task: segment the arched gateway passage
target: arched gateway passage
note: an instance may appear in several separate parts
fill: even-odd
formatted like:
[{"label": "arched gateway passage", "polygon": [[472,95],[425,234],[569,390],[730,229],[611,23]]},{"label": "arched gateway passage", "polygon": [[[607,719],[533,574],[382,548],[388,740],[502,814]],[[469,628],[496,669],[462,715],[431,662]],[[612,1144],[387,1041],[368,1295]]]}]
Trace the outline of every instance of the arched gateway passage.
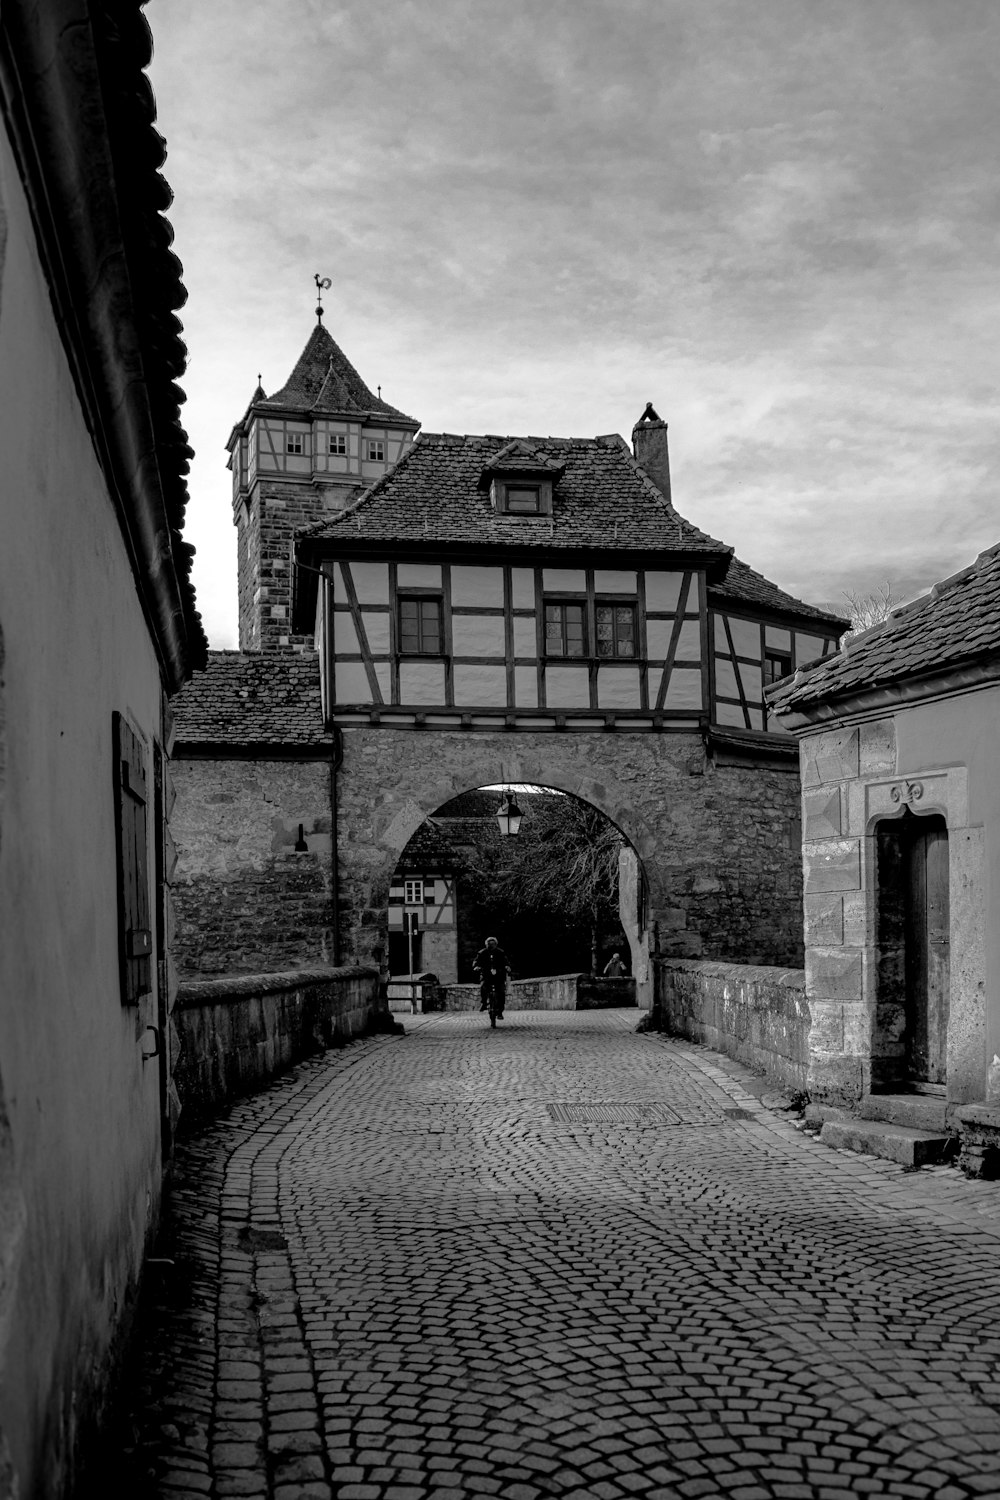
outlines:
[{"label": "arched gateway passage", "polygon": [[[645,982],[649,965],[648,904],[643,863],[620,829],[593,804],[551,787],[498,785],[468,791],[440,806],[419,828],[404,847],[389,892],[388,967],[393,979],[431,972],[444,986],[474,982],[474,957],[490,933],[497,936],[519,980],[571,974],[602,974],[615,954],[614,969]],[[497,816],[513,794],[519,812],[515,822]]]},{"label": "arched gateway passage", "polygon": [[[558,746],[530,745],[511,754],[511,741],[492,736],[463,736],[461,767],[447,767],[449,745],[443,736],[370,736],[367,741],[356,733],[345,736],[344,758],[338,779],[339,824],[343,829],[360,823],[372,837],[340,837],[341,934],[344,952],[354,959],[383,962],[388,954],[390,885],[404,849],[429,816],[470,788],[508,783],[546,787],[574,797],[598,810],[620,831],[629,852],[623,879],[623,899],[637,915],[623,925],[630,947],[630,968],[640,988],[640,1004],[649,997],[649,957],[655,922],[671,909],[667,865],[661,854],[668,841],[646,816],[641,800],[655,790],[661,819],[669,815],[671,781],[686,779],[685,771],[661,753],[658,775],[625,780],[614,774],[608,746],[607,780],[599,773],[605,769],[593,740],[563,736]],[[391,740],[397,753],[393,772],[382,772],[374,753]],[[645,895],[641,921],[638,916],[640,884]]]},{"label": "arched gateway passage", "polygon": [[337,855],[338,949],[342,962],[383,963],[387,955],[389,890],[394,871],[406,845],[429,814],[469,788],[508,783],[544,786],[569,794],[598,809],[622,832],[644,873],[648,915],[631,962],[639,984],[646,982],[651,947],[667,954],[762,963],[788,963],[797,960],[801,941],[801,877],[798,863],[797,782],[783,769],[718,764],[698,734],[642,735],[555,732],[513,733],[452,730],[393,732],[374,724],[344,729],[342,757],[336,771],[335,836]]}]

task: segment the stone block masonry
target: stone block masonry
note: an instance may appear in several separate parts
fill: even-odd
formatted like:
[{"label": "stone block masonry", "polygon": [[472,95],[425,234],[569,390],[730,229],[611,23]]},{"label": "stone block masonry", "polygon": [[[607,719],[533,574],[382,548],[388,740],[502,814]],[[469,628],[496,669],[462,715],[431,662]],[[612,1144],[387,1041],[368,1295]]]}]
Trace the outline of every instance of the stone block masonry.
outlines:
[{"label": "stone block masonry", "polygon": [[[177,796],[172,830],[179,855],[173,892],[177,931],[175,953],[180,977],[267,972],[330,963],[333,956],[331,919],[332,857],[328,758],[316,761],[177,759],[172,767]],[[300,826],[307,849],[296,853]]]},{"label": "stone block masonry", "polygon": [[661,959],[656,965],[657,1010],[668,1033],[708,1045],[793,1090],[805,1090],[807,1073],[810,1007],[806,1000],[805,973],[798,969]]},{"label": "stone block masonry", "polygon": [[181,986],[174,1014],[178,1050],[173,1075],[182,1103],[181,1129],[185,1134],[226,1109],[236,1098],[255,1092],[293,1064],[326,1048],[379,1028],[381,1014],[377,973],[361,968],[327,969],[192,982]]},{"label": "stone block masonry", "polygon": [[[374,725],[344,730],[343,766],[338,774],[339,868],[342,953],[368,962],[383,945],[389,881],[402,849],[425,817],[459,792],[503,780],[547,786],[577,795],[600,809],[621,829],[641,859],[648,887],[650,927],[656,926],[661,951],[678,956],[710,956],[738,962],[802,963],[802,919],[798,780],[793,768],[717,766],[708,759],[701,737],[694,734],[648,735],[548,733],[525,734],[395,731]],[[633,952],[633,968],[640,985],[645,978]]]},{"label": "stone block masonry", "polygon": [[[212,757],[186,758],[183,741],[174,760],[177,803],[172,826],[179,853],[174,892],[177,918],[177,955],[181,977],[276,971],[339,960],[380,966],[387,952],[388,891],[401,852],[426,817],[458,793],[502,780],[552,787],[580,797],[605,813],[625,835],[641,862],[648,894],[648,926],[630,931],[631,965],[643,1007],[651,1003],[649,954],[795,966],[802,962],[802,911],[798,781],[794,767],[716,765],[698,734],[524,733],[398,730],[374,725],[344,729],[335,821],[330,801],[332,747],[318,746],[313,759],[226,757],[222,748]],[[331,844],[333,822],[338,828],[336,863]],[[336,946],[333,931],[335,905],[339,914]]]}]

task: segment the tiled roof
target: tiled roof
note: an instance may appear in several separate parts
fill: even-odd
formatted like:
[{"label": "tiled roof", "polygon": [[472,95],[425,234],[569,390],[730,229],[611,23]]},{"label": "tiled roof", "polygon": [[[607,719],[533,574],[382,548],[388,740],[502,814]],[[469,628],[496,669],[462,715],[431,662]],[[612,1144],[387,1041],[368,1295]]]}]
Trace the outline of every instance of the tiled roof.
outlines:
[{"label": "tiled roof", "polygon": [[193,547],[182,539],[192,452],[180,417],[187,353],[178,312],[187,298],[170,222],[164,217],[173,195],[161,172],[167,148],[157,127],[156,100],[146,71],[152,58],[152,38],[141,0],[118,0],[114,5],[78,5],[66,0],[5,0],[0,37],[4,78],[4,122],[31,210],[49,293],[73,369],[83,415],[107,470],[108,490],[124,531],[149,630],[156,641],[167,690],[172,693],[205,658],[207,644],[192,584]]},{"label": "tiled roof", "polygon": [[543,448],[535,442],[516,439],[506,443],[502,448],[488,459],[484,467],[484,474],[495,473],[515,473],[548,474],[554,477],[562,474],[564,466],[555,459],[546,454]]},{"label": "tiled roof", "polygon": [[322,323],[317,323],[294,369],[283,387],[271,396],[257,402],[262,407],[273,406],[311,412],[327,412],[333,414],[376,414],[412,424],[416,421],[373,394]]},{"label": "tiled roof", "polygon": [[324,731],[320,692],[319,656],[315,653],[242,653],[238,651],[210,651],[206,670],[194,674],[172,703],[177,747],[205,745],[267,745],[322,746],[330,744],[330,736]]},{"label": "tiled roof", "polygon": [[934,587],[930,593],[899,609],[885,622],[854,638],[846,650],[787,680],[768,694],[771,707],[780,714],[909,679],[939,673],[962,664],[994,658],[1000,666],[1000,544],[980,554],[975,563]]},{"label": "tiled roof", "polygon": [[786,593],[734,555],[724,581],[710,586],[711,602],[721,604],[734,604],[746,602],[762,607],[814,618],[818,621],[833,625],[841,631],[849,628],[849,621],[808,604]]},{"label": "tiled roof", "polygon": [[546,550],[590,548],[612,551],[675,550],[723,561],[732,551],[679,516],[636,462],[623,439],[616,435],[586,439],[528,438],[520,442],[565,468],[555,485],[552,517],[497,514],[481,478],[500,450],[517,439],[490,436],[421,434],[401,460],[352,506],[303,533],[309,539],[349,537],[352,542],[468,542],[514,547],[534,546]]}]

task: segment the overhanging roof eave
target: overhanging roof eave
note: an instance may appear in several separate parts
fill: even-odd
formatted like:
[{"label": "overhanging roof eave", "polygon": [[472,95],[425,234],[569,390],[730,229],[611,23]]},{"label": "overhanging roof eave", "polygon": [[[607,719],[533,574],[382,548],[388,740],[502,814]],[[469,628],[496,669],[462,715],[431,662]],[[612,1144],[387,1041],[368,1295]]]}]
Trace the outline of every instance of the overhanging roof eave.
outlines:
[{"label": "overhanging roof eave", "polygon": [[[882,683],[793,706],[787,711],[773,705],[773,712],[787,731],[797,736],[852,720],[883,716],[894,709],[936,699],[962,695],[978,688],[1000,685],[1000,649],[986,657],[970,658],[943,671],[936,669],[922,674],[886,680]],[[765,690],[765,699],[780,691],[780,684],[773,690]]]}]

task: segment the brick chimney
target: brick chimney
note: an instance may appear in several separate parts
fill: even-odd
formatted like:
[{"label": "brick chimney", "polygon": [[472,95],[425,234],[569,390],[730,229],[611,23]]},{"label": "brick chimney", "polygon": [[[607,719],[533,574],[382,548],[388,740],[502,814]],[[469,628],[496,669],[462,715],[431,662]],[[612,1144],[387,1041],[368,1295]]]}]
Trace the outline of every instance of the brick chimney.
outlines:
[{"label": "brick chimney", "polygon": [[649,401],[644,412],[632,431],[633,456],[669,503],[671,499],[671,491],[668,444],[668,424],[660,418]]}]

